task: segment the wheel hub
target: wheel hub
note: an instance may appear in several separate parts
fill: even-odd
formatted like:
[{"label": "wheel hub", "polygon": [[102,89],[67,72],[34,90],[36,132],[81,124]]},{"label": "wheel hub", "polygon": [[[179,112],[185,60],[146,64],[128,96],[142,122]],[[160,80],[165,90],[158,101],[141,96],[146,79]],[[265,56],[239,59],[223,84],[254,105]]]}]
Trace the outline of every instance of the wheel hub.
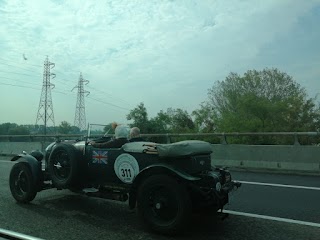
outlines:
[{"label": "wheel hub", "polygon": [[54,164],[54,168],[55,166],[58,170],[59,169],[63,167],[61,165],[59,161],[57,164]]},{"label": "wheel hub", "polygon": [[14,182],[14,185],[16,189],[17,193],[17,194],[22,195],[26,193],[27,191],[27,181],[24,171],[20,171],[18,174],[17,178]]}]

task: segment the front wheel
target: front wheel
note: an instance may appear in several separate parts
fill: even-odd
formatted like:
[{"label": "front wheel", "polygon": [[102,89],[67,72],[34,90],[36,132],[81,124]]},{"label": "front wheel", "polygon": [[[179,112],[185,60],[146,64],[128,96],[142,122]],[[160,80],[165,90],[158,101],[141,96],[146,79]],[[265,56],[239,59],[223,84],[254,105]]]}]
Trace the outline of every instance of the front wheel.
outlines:
[{"label": "front wheel", "polygon": [[34,178],[30,169],[25,163],[19,162],[14,165],[11,170],[9,180],[10,190],[13,196],[17,202],[23,203],[27,203],[33,200],[35,197],[37,193],[37,187],[34,181]]},{"label": "front wheel", "polygon": [[191,211],[191,202],[190,197],[184,185],[177,182],[176,179],[166,175],[154,175],[149,177],[142,183],[138,189],[137,206],[139,215],[148,228],[155,231],[165,234],[173,234],[177,233],[187,226],[190,219]]}]

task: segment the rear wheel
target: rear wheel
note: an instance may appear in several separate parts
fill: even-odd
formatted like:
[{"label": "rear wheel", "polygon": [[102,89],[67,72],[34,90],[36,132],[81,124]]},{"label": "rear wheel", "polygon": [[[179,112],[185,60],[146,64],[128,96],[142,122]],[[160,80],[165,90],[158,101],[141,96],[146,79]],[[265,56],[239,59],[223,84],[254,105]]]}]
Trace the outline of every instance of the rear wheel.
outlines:
[{"label": "rear wheel", "polygon": [[23,203],[27,203],[33,200],[35,197],[37,193],[37,187],[35,181],[34,183],[34,178],[30,169],[26,164],[26,163],[19,162],[14,165],[11,170],[9,180],[10,190],[13,196],[17,202]]},{"label": "rear wheel", "polygon": [[190,219],[191,209],[191,201],[188,193],[184,185],[180,184],[172,177],[165,175],[155,175],[147,178],[140,186],[138,190],[137,202],[138,212],[141,218],[148,228],[155,231],[166,234],[173,234],[177,233],[187,226]]},{"label": "rear wheel", "polygon": [[48,170],[50,174],[53,183],[56,187],[61,188],[66,188],[71,186],[75,182],[78,175],[78,166],[76,156],[76,151],[73,146],[64,144],[60,144],[54,148],[49,158],[48,165]]}]

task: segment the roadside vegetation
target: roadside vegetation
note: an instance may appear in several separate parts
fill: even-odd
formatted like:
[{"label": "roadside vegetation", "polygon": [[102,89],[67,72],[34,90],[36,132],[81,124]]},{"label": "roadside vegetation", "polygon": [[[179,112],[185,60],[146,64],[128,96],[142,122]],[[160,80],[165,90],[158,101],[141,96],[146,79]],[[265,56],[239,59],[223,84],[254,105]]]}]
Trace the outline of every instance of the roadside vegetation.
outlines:
[{"label": "roadside vegetation", "polygon": [[[206,100],[199,104],[199,108],[190,113],[183,109],[177,108],[169,108],[158,112],[156,116],[150,117],[144,103],[140,103],[126,115],[127,120],[131,122],[130,126],[136,126],[140,128],[142,133],[146,134],[167,133],[203,133],[226,132],[314,132],[319,131],[320,123],[320,111],[319,104],[316,97],[312,98],[306,93],[306,89],[299,84],[288,74],[277,69],[265,69],[261,71],[253,70],[249,70],[242,75],[235,73],[230,73],[224,80],[215,82],[208,90]],[[25,125],[18,125],[14,123],[4,123],[0,125],[0,135],[23,135],[41,133],[43,126]],[[245,143],[266,144],[285,143],[292,140],[292,138],[284,137],[283,138],[267,136],[256,136],[254,137],[245,137],[229,138],[229,142],[236,143]],[[49,132],[64,134],[80,134],[80,129],[63,120],[59,126],[49,128]],[[309,143],[315,139],[302,138],[302,143]],[[216,138],[204,138],[213,142],[220,141]],[[175,140],[180,140],[184,138],[179,138]]]}]

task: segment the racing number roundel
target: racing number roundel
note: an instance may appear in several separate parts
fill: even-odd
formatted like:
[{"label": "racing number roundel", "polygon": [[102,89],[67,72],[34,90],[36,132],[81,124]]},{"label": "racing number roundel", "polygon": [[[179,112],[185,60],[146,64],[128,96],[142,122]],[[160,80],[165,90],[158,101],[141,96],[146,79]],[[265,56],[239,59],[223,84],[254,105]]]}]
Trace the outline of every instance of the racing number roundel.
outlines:
[{"label": "racing number roundel", "polygon": [[134,179],[137,175],[139,172],[139,165],[137,161],[132,155],[125,153],[120,155],[116,158],[114,166],[114,170],[117,176],[122,182],[127,183],[132,183]]}]

